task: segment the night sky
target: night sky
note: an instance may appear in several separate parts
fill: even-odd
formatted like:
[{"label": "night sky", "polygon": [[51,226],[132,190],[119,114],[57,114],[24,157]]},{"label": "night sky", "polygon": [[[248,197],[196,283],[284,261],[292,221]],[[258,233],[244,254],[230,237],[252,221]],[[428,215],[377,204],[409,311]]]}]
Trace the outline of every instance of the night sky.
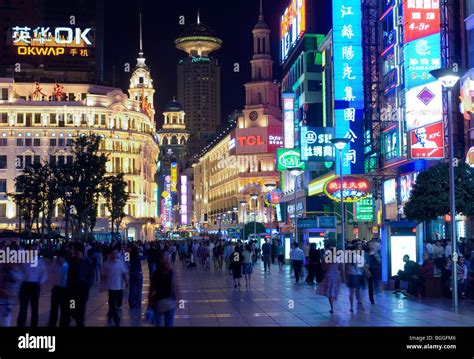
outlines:
[{"label": "night sky", "polygon": [[[185,28],[179,24],[179,17],[184,15],[187,26],[196,22],[198,7],[200,12],[201,22],[209,25],[224,42],[221,49],[212,54],[218,59],[221,67],[221,115],[223,123],[234,109],[244,108],[245,94],[243,84],[250,79],[250,61],[252,54],[252,30],[258,19],[259,9],[259,0],[241,0],[237,1],[213,0],[175,0],[171,1],[141,0],[143,30],[144,56],[153,76],[155,91],[155,106],[157,110],[156,120],[159,127],[162,122],[162,111],[164,106],[176,93],[176,75],[178,61],[186,55],[174,47],[174,40]],[[106,79],[112,84],[112,72],[115,65],[115,86],[127,90],[130,73],[124,73],[124,63],[128,62],[135,67],[139,44],[138,1],[116,0],[112,5],[106,1],[105,18],[105,67]],[[272,56],[275,62],[274,69],[274,79],[281,79],[281,68],[278,62],[279,28],[279,17],[290,0],[264,0],[264,17],[271,30]],[[323,20],[318,27],[327,31],[330,27],[329,21],[330,17],[328,9],[321,9],[321,15],[316,18]],[[240,63],[240,73],[234,73],[234,63]],[[328,0],[319,0],[327,4]]]}]

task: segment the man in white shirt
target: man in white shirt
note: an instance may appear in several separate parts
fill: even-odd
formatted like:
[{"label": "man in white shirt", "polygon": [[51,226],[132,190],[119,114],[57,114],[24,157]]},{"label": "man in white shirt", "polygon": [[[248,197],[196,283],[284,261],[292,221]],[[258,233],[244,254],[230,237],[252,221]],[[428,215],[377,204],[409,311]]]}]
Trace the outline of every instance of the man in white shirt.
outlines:
[{"label": "man in white shirt", "polygon": [[[43,258],[37,258],[38,262],[36,266],[31,263],[23,263],[22,265],[23,278],[24,278],[20,288],[20,308],[17,321],[17,327],[24,327],[26,323],[28,307],[31,302],[31,327],[37,327],[39,318],[38,314],[40,293],[41,285],[47,281],[48,275],[46,266],[44,262]],[[35,244],[30,247],[31,253],[37,253],[34,255],[38,256],[38,246]]]},{"label": "man in white shirt", "polygon": [[299,248],[299,247],[298,243],[293,243],[293,247],[290,252],[290,258],[294,271],[295,275],[296,283],[299,283],[300,276],[302,265],[303,267],[304,259],[305,259],[303,250]]},{"label": "man in white shirt", "polygon": [[118,258],[118,249],[113,249],[109,256],[108,262],[104,262],[102,278],[102,282],[108,290],[109,297],[108,301],[109,309],[107,316],[109,319],[113,317],[116,327],[120,326],[120,317],[118,313],[118,310],[121,306],[123,298],[123,288],[128,286],[128,269],[124,262]]},{"label": "man in white shirt", "polygon": [[452,256],[452,247],[451,243],[453,242],[449,241],[448,242],[445,248],[445,257],[447,258],[451,258]]}]

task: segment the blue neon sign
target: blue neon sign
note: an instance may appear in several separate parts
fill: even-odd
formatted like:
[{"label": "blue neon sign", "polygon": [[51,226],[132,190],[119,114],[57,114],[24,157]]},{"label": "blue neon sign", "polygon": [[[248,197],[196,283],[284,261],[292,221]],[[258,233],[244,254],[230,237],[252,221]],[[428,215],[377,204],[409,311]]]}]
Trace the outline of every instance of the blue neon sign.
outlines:
[{"label": "blue neon sign", "polygon": [[[335,123],[335,137],[344,137],[351,140],[343,151],[343,174],[364,174],[364,134],[363,113],[364,105],[362,31],[361,21],[362,17],[360,0],[333,0],[333,25],[334,77]],[[339,173],[340,159],[337,155],[336,160],[336,172]]]}]

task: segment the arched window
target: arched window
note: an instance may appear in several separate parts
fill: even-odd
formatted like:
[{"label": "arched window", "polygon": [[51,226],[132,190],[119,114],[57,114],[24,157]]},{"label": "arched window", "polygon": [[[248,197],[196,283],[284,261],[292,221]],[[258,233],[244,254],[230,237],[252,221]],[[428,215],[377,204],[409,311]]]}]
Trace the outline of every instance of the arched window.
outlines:
[{"label": "arched window", "polygon": [[164,146],[168,145],[168,138],[166,137],[164,137],[162,143],[162,145],[166,145]]},{"label": "arched window", "polygon": [[178,140],[176,136],[173,136],[171,140],[171,145],[176,145],[178,144]]}]

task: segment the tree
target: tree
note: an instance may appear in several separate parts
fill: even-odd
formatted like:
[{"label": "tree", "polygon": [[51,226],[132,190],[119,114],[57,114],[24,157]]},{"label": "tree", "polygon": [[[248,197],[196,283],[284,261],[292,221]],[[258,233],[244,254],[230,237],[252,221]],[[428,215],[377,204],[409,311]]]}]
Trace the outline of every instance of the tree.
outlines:
[{"label": "tree", "polygon": [[106,177],[105,181],[104,196],[106,200],[106,206],[111,215],[111,228],[113,235],[113,239],[120,229],[121,224],[126,215],[124,209],[126,205],[129,198],[129,194],[127,190],[127,182],[122,178],[124,177],[123,173],[119,173],[118,175]]},{"label": "tree", "polygon": [[[449,192],[449,164],[443,163],[430,168],[420,173],[412,190],[409,201],[404,205],[404,213],[408,219],[420,222],[433,220],[439,217],[450,213]],[[464,163],[460,163],[455,169],[455,182],[456,212],[461,213],[467,216],[474,214],[474,169]]]},{"label": "tree", "polygon": [[[249,222],[245,224],[244,229],[244,239],[248,237],[249,235],[254,234],[255,228],[255,222]],[[261,223],[260,222],[256,222],[256,232],[257,234],[266,233],[266,229],[264,225]]]}]

